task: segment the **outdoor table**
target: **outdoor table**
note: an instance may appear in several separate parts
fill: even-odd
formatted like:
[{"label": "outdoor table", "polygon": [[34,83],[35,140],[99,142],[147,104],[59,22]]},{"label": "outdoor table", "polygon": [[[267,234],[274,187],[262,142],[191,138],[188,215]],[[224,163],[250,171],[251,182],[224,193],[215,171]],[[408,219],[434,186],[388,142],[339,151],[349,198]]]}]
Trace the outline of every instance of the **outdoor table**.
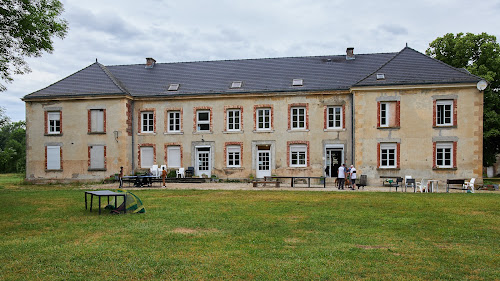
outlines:
[{"label": "outdoor table", "polygon": [[266,176],[265,175],[264,180],[271,179],[291,179],[291,187],[294,187],[294,180],[297,179],[307,179],[308,185],[309,188],[310,186],[311,177],[313,179],[318,179],[323,180],[323,187],[326,188],[326,182],[325,177],[312,177],[298,176],[294,177],[278,176]]},{"label": "outdoor table", "polygon": [[117,207],[116,205],[118,196],[122,196],[124,200],[124,207],[125,205],[124,211],[126,214],[126,194],[121,192],[115,192],[108,190],[101,190],[99,191],[85,191],[85,208],[87,211],[87,194],[91,194],[90,208],[90,212],[92,212],[93,198],[95,196],[97,196],[99,201],[99,214],[101,214],[101,197],[103,196],[107,196],[108,203],[109,205],[109,197],[114,195],[115,199],[115,208]]},{"label": "outdoor table", "polygon": [[[463,188],[463,184],[464,184],[466,180],[464,179],[447,179],[447,185],[446,192],[449,192],[449,189],[454,189],[463,190],[467,190]],[[454,184],[459,185],[460,185],[460,188],[455,188],[449,186]]]},{"label": "outdoor table", "polygon": [[[428,180],[428,189],[430,185],[431,192],[438,192],[438,180]],[[436,191],[434,191],[434,183],[436,187]]]}]

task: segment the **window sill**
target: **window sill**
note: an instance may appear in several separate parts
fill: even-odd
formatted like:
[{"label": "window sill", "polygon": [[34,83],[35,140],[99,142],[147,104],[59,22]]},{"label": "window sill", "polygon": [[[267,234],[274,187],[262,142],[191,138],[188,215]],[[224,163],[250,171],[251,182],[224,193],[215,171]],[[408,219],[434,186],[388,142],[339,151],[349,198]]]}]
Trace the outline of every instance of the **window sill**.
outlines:
[{"label": "window sill", "polygon": [[286,131],[290,133],[297,132],[308,132],[311,130],[307,129],[290,129]]},{"label": "window sill", "polygon": [[254,130],[253,133],[274,133],[274,130]]},{"label": "window sill", "polygon": [[51,134],[45,133],[44,136],[63,136],[63,134],[62,133],[56,134]]},{"label": "window sill", "polygon": [[105,168],[88,168],[88,171],[107,171],[107,169]]},{"label": "window sill", "polygon": [[386,130],[398,130],[400,129],[399,125],[398,127],[377,127],[377,129]]},{"label": "window sill", "polygon": [[61,169],[45,169],[45,172],[63,172],[63,170]]},{"label": "window sill", "polygon": [[323,129],[324,132],[335,132],[346,131],[346,129],[344,128],[326,128],[328,129]]},{"label": "window sill", "polygon": [[182,135],[185,133],[181,131],[182,132],[165,132],[162,134],[167,135]]},{"label": "window sill", "polygon": [[386,170],[391,171],[391,170],[398,171],[401,169],[399,168],[392,168],[378,167],[377,170],[382,171]]},{"label": "window sill", "polygon": [[307,166],[290,166],[288,167],[287,168],[287,169],[292,170],[310,170],[311,168]]},{"label": "window sill", "polygon": [[211,131],[194,131],[193,134],[196,135],[211,134],[213,134],[213,132]]},{"label": "window sill", "polygon": [[440,170],[444,171],[457,170],[457,167],[452,167],[448,168],[442,167],[434,167],[431,169],[439,171]]},{"label": "window sill", "polygon": [[225,171],[241,171],[245,169],[244,167],[226,167],[222,169]]},{"label": "window sill", "polygon": [[437,126],[433,126],[433,128],[438,129],[453,129],[458,127],[455,125],[444,125],[440,126],[436,125]]},{"label": "window sill", "polygon": [[88,135],[104,135],[107,133],[105,132],[88,132]]},{"label": "window sill", "polygon": [[142,133],[137,133],[138,136],[153,136],[157,134],[156,132],[140,132]]},{"label": "window sill", "polygon": [[245,132],[242,130],[238,131],[222,131],[223,134],[241,134]]}]

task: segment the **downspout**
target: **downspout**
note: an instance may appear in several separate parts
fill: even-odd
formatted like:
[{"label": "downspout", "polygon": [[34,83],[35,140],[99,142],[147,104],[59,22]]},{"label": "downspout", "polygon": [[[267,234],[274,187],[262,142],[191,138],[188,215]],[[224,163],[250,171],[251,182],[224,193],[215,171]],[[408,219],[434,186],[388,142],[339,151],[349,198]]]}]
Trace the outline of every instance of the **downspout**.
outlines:
[{"label": "downspout", "polygon": [[134,100],[132,100],[131,103],[131,126],[131,137],[132,135],[131,144],[131,154],[132,158],[131,163],[132,169],[132,173],[134,173],[135,169],[135,158],[134,154],[135,142],[135,133],[134,126],[135,122],[134,119],[135,113],[134,104]]},{"label": "downspout", "polygon": [[352,156],[352,166],[353,164],[356,168],[355,157],[355,111],[354,96],[354,92],[351,92],[351,118],[352,136],[352,150],[351,148]]}]

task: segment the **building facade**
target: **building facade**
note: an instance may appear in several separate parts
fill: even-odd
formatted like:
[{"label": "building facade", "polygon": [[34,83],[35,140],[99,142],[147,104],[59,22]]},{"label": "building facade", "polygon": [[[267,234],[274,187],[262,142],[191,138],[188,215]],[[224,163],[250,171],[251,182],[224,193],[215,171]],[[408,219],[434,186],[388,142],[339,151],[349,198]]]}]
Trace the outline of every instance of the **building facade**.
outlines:
[{"label": "building facade", "polygon": [[354,164],[361,174],[366,174],[371,185],[380,182],[380,176],[397,175],[441,179],[463,177],[481,178],[482,164],[482,92],[475,87],[480,78],[430,58],[408,47],[397,53],[354,55],[351,47],[345,56],[328,56],[159,64],[149,57],[145,65],[103,66],[97,62],[46,88],[25,96],[27,129],[27,180],[98,180],[115,174],[122,165],[126,174],[148,169],[153,165],[166,165],[171,169],[194,167],[196,176],[217,176],[221,178],[243,178],[275,175],[319,176],[336,177],[339,164]]}]

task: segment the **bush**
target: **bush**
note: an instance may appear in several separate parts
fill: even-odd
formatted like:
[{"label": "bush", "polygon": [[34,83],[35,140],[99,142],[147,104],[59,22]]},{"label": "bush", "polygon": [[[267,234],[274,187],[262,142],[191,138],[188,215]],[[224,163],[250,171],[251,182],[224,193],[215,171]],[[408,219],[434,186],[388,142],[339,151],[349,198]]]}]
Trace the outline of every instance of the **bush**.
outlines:
[{"label": "bush", "polygon": [[177,176],[176,171],[175,169],[170,169],[167,175],[167,178],[175,178]]}]

